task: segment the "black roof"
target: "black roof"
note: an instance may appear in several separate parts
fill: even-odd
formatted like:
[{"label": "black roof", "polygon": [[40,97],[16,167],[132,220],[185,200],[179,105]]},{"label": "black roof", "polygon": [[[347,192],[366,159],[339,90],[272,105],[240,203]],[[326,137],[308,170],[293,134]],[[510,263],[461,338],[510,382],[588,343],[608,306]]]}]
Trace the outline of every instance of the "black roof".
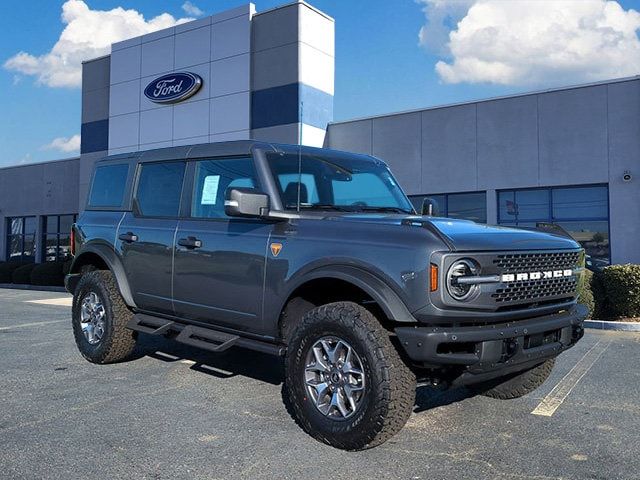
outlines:
[{"label": "black roof", "polygon": [[[185,160],[226,156],[249,155],[253,149],[258,148],[275,152],[296,152],[300,151],[307,154],[314,154],[331,152],[335,154],[348,154],[344,152],[314,147],[288,144],[272,143],[254,140],[240,140],[235,141],[201,144],[171,147],[149,150],[139,151],[108,156],[99,161],[108,162],[124,160],[130,161],[134,160],[139,163],[172,160]],[[349,154],[348,155],[365,156],[360,154]]]}]

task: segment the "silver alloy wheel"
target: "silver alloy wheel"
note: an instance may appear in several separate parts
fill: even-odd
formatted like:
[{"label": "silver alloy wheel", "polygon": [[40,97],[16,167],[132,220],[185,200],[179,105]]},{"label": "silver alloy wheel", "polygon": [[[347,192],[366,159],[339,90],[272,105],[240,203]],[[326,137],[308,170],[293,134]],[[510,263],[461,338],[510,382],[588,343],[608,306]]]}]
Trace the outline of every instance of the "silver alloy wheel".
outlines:
[{"label": "silver alloy wheel", "polygon": [[356,351],[345,341],[337,337],[329,336],[320,339],[314,343],[307,355],[304,374],[304,380],[307,392],[317,409],[326,417],[335,420],[343,420],[349,418],[355,413],[365,397],[365,376],[362,363]]},{"label": "silver alloy wheel", "polygon": [[81,316],[80,325],[84,335],[89,344],[95,345],[101,341],[105,331],[105,323],[106,311],[100,299],[97,294],[93,292],[88,292],[82,300],[81,305]]}]

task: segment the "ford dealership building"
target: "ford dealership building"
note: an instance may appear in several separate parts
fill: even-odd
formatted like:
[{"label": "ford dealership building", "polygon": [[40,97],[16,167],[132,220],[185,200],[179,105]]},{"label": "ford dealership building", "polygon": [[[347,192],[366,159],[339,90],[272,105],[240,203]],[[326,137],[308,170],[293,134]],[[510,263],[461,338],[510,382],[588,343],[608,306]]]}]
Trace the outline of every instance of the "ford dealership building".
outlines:
[{"label": "ford dealership building", "polygon": [[637,240],[640,223],[640,76],[605,82],[333,123],[334,65],[334,20],[306,3],[298,2],[258,13],[252,4],[115,44],[109,56],[88,60],[83,64],[81,150],[79,158],[0,169],[0,260],[50,261],[64,259],[68,254],[69,229],[76,215],[83,209],[94,162],[106,155],[172,146],[246,139],[322,146],[374,155],[385,160],[417,206],[427,196],[437,199],[442,215],[501,225],[534,226],[540,222],[557,223],[580,241],[598,264],[640,262]]}]

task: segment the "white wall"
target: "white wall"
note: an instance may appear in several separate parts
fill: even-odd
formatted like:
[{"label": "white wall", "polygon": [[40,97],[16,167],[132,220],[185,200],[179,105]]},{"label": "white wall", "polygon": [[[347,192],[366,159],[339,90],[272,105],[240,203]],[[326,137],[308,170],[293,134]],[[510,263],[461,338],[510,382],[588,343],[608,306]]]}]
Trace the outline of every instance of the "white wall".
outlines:
[{"label": "white wall", "polygon": [[[252,3],[216,15],[114,44],[111,56],[109,115],[109,154],[189,144],[241,139],[248,139],[250,135],[250,73],[251,21],[256,9]],[[162,105],[151,102],[143,94],[145,87],[158,76],[179,71],[189,71],[203,78],[202,88],[193,97],[174,105]]]}]

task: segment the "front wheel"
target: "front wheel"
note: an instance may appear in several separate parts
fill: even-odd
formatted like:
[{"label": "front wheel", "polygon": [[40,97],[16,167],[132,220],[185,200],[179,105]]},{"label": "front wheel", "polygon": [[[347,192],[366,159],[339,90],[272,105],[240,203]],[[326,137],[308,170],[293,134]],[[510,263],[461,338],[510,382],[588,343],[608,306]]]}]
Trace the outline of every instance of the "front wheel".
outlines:
[{"label": "front wheel", "polygon": [[416,381],[415,376],[402,360],[389,338],[389,334],[368,310],[352,302],[337,302],[310,310],[293,330],[287,353],[285,388],[294,418],[308,434],[320,441],[344,450],[361,450],[382,444],[403,428],[411,413],[415,399]]}]

